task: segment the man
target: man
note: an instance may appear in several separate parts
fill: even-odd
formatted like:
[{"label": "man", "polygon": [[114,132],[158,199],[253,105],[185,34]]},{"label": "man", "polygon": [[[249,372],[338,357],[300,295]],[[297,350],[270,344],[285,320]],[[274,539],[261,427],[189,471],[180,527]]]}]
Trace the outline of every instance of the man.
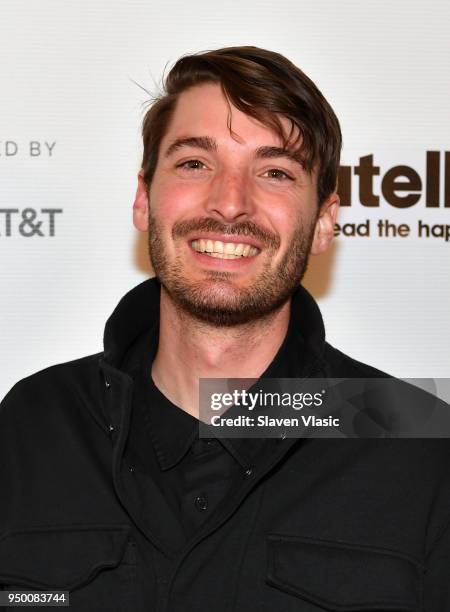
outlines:
[{"label": "man", "polygon": [[105,326],[104,352],[44,370],[16,384],[2,403],[0,461],[0,583],[6,589],[69,590],[72,610],[195,612],[199,611],[450,610],[449,569],[450,534],[449,444],[444,440],[241,438],[198,437],[198,383],[200,378],[369,378],[386,375],[345,355],[326,343],[321,315],[313,298],[300,285],[309,254],[323,253],[330,245],[339,202],[336,186],[341,140],[339,124],[330,106],[309,78],[282,55],[254,47],[235,47],[184,57],[178,61],[166,79],[165,91],[146,114],[143,129],[144,152],[134,207],[135,228],[149,233],[150,258],[157,275],[125,294]]}]

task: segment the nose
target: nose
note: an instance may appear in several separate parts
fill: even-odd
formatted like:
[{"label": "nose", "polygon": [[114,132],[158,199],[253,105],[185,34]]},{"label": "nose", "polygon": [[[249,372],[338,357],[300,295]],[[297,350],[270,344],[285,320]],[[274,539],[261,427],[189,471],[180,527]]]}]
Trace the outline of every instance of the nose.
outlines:
[{"label": "nose", "polygon": [[254,205],[249,182],[243,171],[234,169],[229,171],[223,171],[214,178],[206,205],[207,211],[210,216],[214,217],[223,222],[233,222],[247,220],[254,213]]}]

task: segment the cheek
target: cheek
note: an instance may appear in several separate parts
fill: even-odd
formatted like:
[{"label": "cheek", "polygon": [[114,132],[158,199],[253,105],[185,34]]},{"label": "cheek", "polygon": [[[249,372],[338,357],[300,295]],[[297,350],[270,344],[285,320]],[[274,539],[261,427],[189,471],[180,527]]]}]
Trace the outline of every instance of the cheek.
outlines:
[{"label": "cheek", "polygon": [[178,219],[182,216],[187,215],[198,207],[204,199],[206,195],[206,189],[204,184],[194,184],[182,181],[166,180],[163,177],[152,185],[150,195],[151,205],[155,214],[162,215],[165,221],[174,218]]},{"label": "cheek", "polygon": [[264,225],[273,230],[281,239],[282,243],[290,240],[293,230],[298,225],[300,212],[299,209],[299,202],[288,199],[282,200],[278,198],[272,202],[267,198],[261,211],[260,217]]},{"label": "cheek", "polygon": [[266,193],[266,196],[260,200],[263,204],[263,208],[266,219],[278,233],[282,239],[289,241],[292,237],[295,231],[302,225],[306,230],[310,225],[314,217],[317,204],[312,189],[305,189],[296,191],[284,191],[283,193],[273,194]]}]

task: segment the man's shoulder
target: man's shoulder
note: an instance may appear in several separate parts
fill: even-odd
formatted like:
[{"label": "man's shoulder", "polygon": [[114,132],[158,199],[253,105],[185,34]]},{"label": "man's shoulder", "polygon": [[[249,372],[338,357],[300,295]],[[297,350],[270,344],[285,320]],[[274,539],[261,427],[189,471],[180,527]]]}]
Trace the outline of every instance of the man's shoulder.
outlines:
[{"label": "man's shoulder", "polygon": [[328,377],[333,377],[338,378],[342,377],[349,378],[390,378],[391,375],[370,365],[357,360],[339,350],[333,346],[326,342],[323,356],[324,368]]},{"label": "man's shoulder", "polygon": [[77,402],[89,401],[92,396],[98,394],[99,364],[104,352],[100,352],[61,363],[51,365],[21,379],[15,383],[0,403],[0,413],[3,417],[10,407],[16,416],[23,410],[29,411],[32,406],[33,412],[50,412],[53,404],[70,406]]}]

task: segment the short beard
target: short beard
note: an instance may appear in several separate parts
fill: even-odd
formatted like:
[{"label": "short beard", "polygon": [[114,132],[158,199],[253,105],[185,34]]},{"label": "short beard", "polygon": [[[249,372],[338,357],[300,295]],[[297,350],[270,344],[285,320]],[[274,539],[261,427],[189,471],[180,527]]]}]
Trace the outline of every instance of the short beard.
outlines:
[{"label": "short beard", "polygon": [[172,237],[181,237],[195,230],[216,232],[237,235],[252,235],[267,246],[269,258],[253,285],[245,289],[233,287],[233,274],[227,271],[211,270],[205,273],[206,279],[199,281],[191,281],[182,274],[183,264],[182,259],[179,255],[171,265],[168,260],[164,246],[162,227],[149,210],[149,236],[148,241],[150,258],[154,271],[162,286],[180,313],[191,315],[198,321],[217,327],[232,327],[251,323],[269,317],[289,300],[299,285],[306,271],[313,238],[316,216],[310,226],[306,229],[300,218],[290,246],[276,270],[270,270],[270,256],[274,254],[279,246],[281,240],[276,236],[268,235],[251,222],[244,222],[231,226],[224,225],[214,219],[200,218],[175,225],[172,231]]}]

